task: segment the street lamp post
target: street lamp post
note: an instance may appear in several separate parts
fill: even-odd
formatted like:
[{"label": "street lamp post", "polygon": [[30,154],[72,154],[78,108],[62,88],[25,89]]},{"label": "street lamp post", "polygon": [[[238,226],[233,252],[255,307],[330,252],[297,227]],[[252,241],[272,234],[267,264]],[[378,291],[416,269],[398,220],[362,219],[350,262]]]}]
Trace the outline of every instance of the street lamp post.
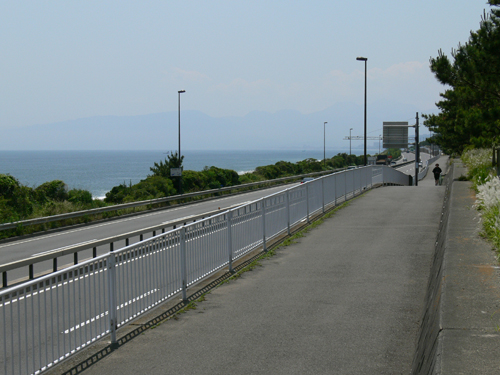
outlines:
[{"label": "street lamp post", "polygon": [[364,61],[365,65],[365,81],[364,100],[364,164],[366,167],[367,163],[367,58],[365,57],[357,57],[356,60],[360,61]]},{"label": "street lamp post", "polygon": [[328,122],[324,122],[324,156],[323,163],[324,161],[324,166],[326,166],[326,123]]},{"label": "street lamp post", "polygon": [[[180,97],[181,93],[185,93],[185,90],[179,90],[178,93],[178,156],[179,164],[181,161],[181,131],[180,112]],[[179,193],[182,194],[182,173],[181,171],[181,175],[179,178]],[[181,167],[181,165],[178,166]]]},{"label": "street lamp post", "polygon": [[380,144],[382,137],[383,136],[379,135],[379,155],[381,151]]},{"label": "street lamp post", "polygon": [[350,134],[349,138],[350,142],[350,151],[349,155],[352,155],[351,146],[352,139],[351,134],[351,130],[352,132],[353,128],[350,128]]}]

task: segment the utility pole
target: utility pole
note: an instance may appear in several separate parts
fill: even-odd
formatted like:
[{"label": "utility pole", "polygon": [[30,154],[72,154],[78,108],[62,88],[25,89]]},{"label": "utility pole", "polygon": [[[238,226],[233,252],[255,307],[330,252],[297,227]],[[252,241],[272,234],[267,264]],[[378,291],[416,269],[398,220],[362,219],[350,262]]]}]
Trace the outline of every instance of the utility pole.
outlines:
[{"label": "utility pole", "polygon": [[[181,164],[181,128],[180,99],[181,93],[185,93],[185,90],[179,90],[178,93],[178,152],[179,164],[179,168],[182,168]],[[182,169],[181,170],[181,174],[179,177],[179,193],[182,194]]]}]

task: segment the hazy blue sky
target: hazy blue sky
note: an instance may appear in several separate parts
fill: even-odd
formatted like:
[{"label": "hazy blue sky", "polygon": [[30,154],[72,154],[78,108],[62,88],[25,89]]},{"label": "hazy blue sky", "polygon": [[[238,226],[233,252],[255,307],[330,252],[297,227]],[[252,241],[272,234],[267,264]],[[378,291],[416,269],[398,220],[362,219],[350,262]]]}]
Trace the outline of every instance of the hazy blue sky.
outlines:
[{"label": "hazy blue sky", "polygon": [[104,115],[136,115],[177,110],[177,91],[183,88],[182,109],[201,110],[211,116],[242,116],[253,110],[273,112],[284,109],[294,109],[306,114],[322,110],[340,101],[363,103],[364,63],[355,60],[358,55],[368,57],[368,102],[383,100],[415,105],[423,112],[433,109],[442,89],[428,69],[429,57],[436,56],[440,47],[447,54],[461,42],[467,41],[470,30],[477,30],[484,9],[490,9],[485,0],[380,0],[376,1],[268,0],[236,1],[214,0],[206,1],[19,1],[1,0],[0,5],[0,129]]}]

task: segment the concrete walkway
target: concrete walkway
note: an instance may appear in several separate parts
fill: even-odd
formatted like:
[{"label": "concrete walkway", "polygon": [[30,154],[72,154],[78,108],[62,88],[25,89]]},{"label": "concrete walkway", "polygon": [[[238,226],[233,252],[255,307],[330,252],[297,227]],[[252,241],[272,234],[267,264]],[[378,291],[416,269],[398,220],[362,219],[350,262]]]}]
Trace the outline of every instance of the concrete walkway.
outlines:
[{"label": "concrete walkway", "polygon": [[[292,245],[278,249],[275,256],[261,262],[261,266],[213,290],[193,309],[129,340],[114,351],[95,356],[83,374],[224,374],[410,374],[434,250],[444,194],[444,186],[435,187],[431,172],[418,187],[386,187],[375,189],[356,199]],[[76,357],[51,373],[61,373],[82,359]],[[446,159],[441,157],[439,164],[444,167]]]}]

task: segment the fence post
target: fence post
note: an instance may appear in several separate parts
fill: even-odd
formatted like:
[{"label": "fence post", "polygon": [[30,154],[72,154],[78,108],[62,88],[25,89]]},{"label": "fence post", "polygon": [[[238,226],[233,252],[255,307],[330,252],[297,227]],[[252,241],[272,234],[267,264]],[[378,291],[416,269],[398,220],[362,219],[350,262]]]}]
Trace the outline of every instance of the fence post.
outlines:
[{"label": "fence post", "polygon": [[353,179],[352,183],[353,189],[353,198],[354,198],[356,194],[355,193],[356,189],[355,182],[355,177],[356,171],[354,170],[352,171]]},{"label": "fence post", "polygon": [[338,194],[337,187],[337,181],[338,173],[335,173],[334,176],[334,206],[337,206],[337,192]]},{"label": "fence post", "polygon": [[309,225],[310,221],[309,212],[310,211],[309,206],[309,183],[306,183],[306,198],[307,216],[307,222]]},{"label": "fence post", "polygon": [[347,201],[347,183],[348,171],[345,171],[343,172],[344,176],[344,183],[345,187],[344,194],[344,201]]},{"label": "fence post", "polygon": [[180,240],[181,262],[181,266],[182,288],[182,298],[185,303],[187,300],[187,271],[186,252],[185,227],[182,227],[180,231]]},{"label": "fence post", "polygon": [[263,241],[263,251],[267,252],[266,236],[266,232],[265,213],[265,200],[263,197],[262,201],[261,206],[262,204],[262,223]]},{"label": "fence post", "polygon": [[290,235],[290,202],[289,195],[289,191],[287,188],[286,193],[286,205],[287,223],[287,234]]},{"label": "fence post", "polygon": [[232,248],[232,212],[231,210],[227,212],[227,229],[228,237],[227,235],[228,241],[228,251],[229,271],[230,273],[234,273],[233,267]]},{"label": "fence post", "polygon": [[111,347],[117,347],[117,340],[116,336],[117,324],[117,317],[116,284],[116,261],[115,254],[111,253],[107,258],[108,278],[109,314],[109,318],[111,341]]},{"label": "fence post", "polygon": [[325,212],[325,198],[324,185],[325,177],[322,177],[321,182],[322,180],[322,211],[324,215]]}]

